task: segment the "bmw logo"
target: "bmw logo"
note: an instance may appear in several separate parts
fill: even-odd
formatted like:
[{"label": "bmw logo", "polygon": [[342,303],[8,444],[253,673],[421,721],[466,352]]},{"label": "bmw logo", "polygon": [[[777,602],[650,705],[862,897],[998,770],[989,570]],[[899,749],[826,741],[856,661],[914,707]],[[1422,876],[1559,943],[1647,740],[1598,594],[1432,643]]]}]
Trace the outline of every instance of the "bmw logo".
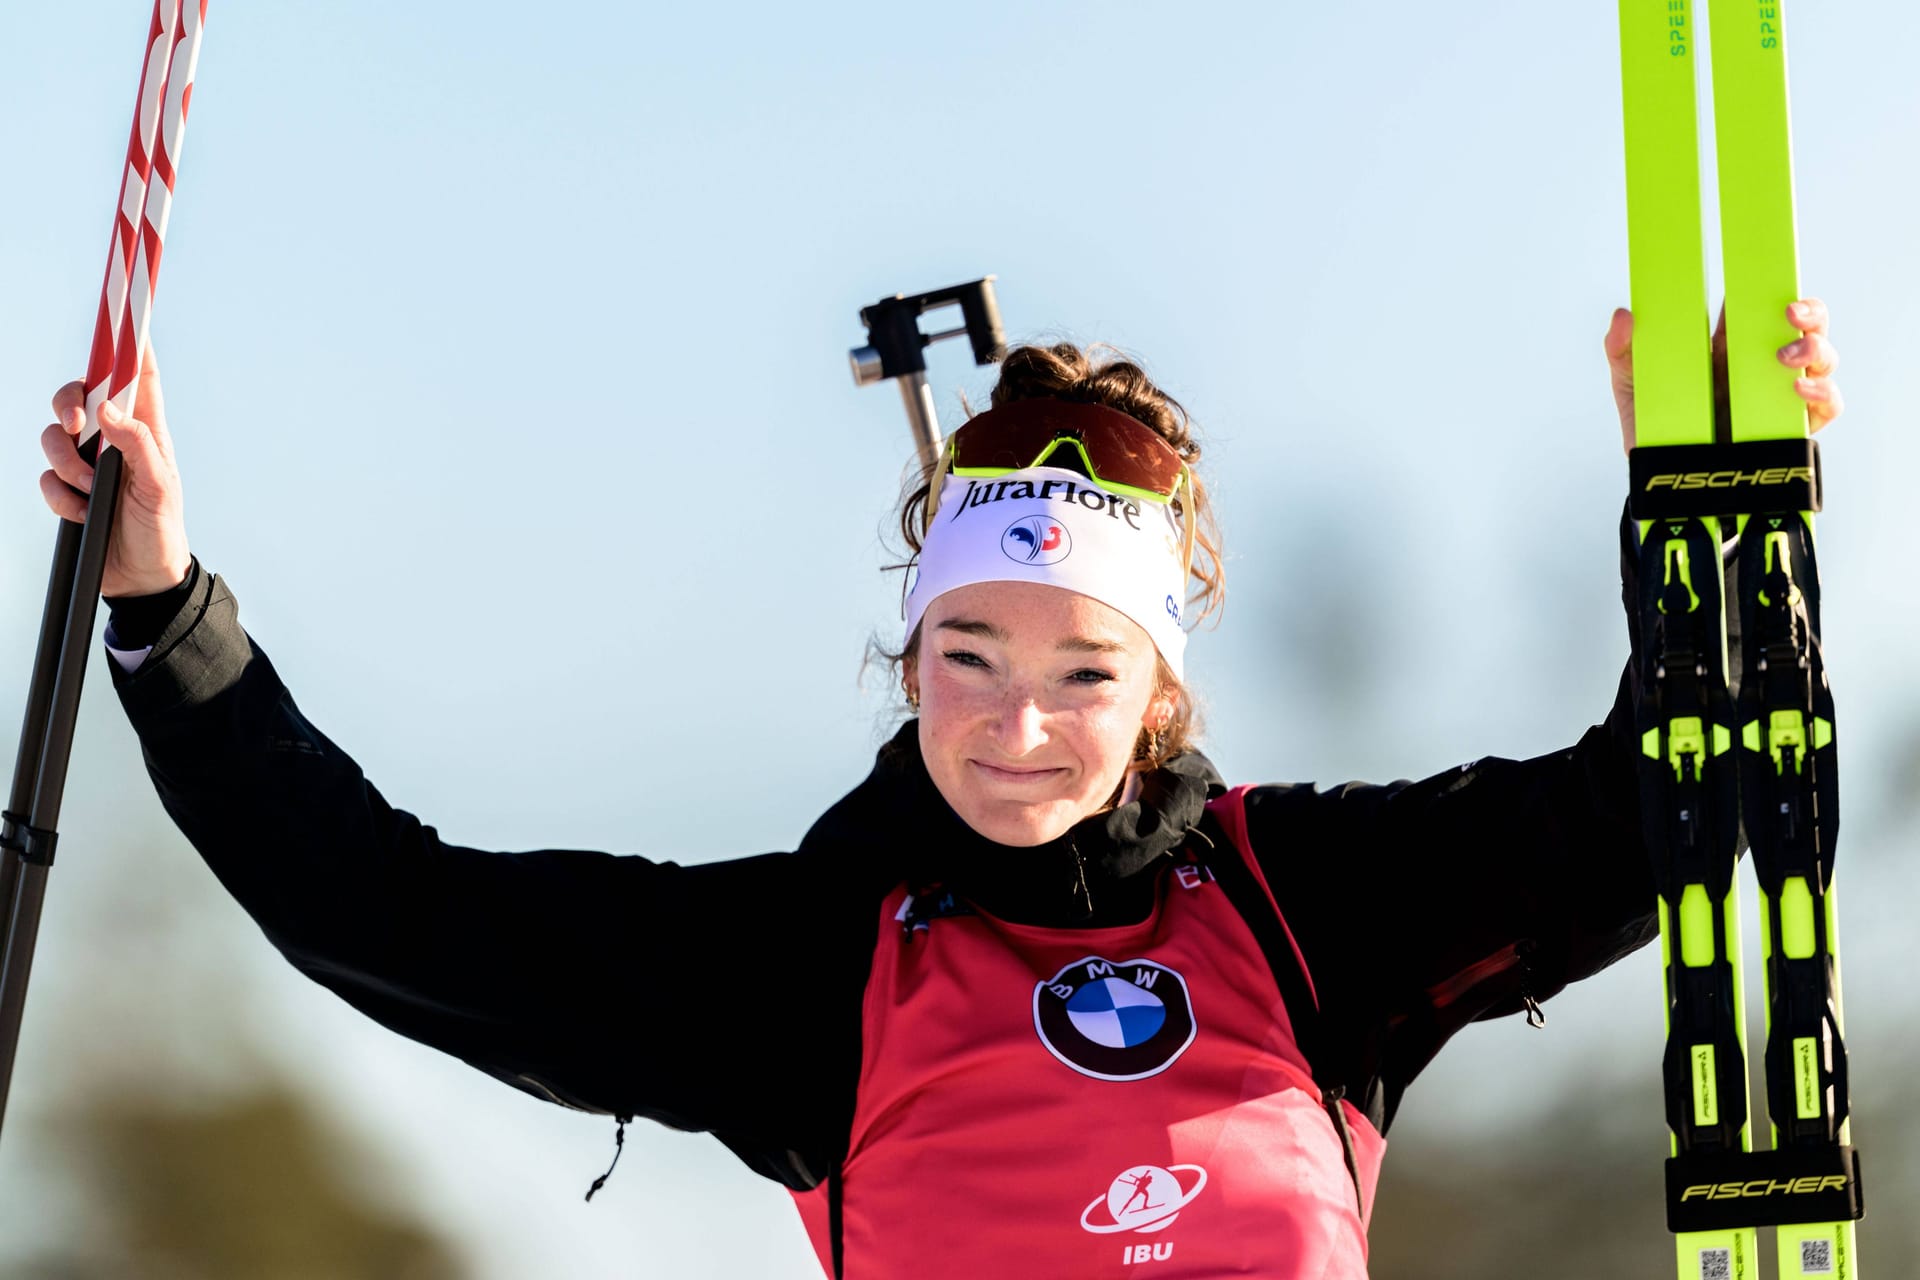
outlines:
[{"label": "bmw logo", "polygon": [[1144,958],[1114,963],[1099,957],[1088,957],[1063,967],[1052,979],[1037,984],[1034,993],[1035,1027],[1045,1047],[1061,1062],[1085,1076],[1112,1081],[1136,1080],[1155,1075],[1169,1067],[1192,1043],[1196,1029],[1187,986],[1180,973]]}]

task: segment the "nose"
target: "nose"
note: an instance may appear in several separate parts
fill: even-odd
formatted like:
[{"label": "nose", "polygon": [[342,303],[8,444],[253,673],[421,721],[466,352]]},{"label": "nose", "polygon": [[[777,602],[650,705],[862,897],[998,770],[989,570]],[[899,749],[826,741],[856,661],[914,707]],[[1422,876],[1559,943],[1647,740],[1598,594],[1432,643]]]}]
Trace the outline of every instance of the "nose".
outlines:
[{"label": "nose", "polygon": [[1031,691],[1019,689],[1009,689],[993,725],[995,745],[1009,758],[1023,757],[1040,747],[1047,740],[1046,714],[1039,706]]}]

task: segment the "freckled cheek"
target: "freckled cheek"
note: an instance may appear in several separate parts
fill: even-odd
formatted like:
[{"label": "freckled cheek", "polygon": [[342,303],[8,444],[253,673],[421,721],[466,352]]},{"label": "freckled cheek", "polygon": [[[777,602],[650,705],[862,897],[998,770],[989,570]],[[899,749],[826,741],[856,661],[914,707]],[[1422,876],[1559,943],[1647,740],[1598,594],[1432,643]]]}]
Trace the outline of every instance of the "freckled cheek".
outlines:
[{"label": "freckled cheek", "polygon": [[[1105,699],[1083,705],[1043,709],[1046,737],[1066,746],[1083,767],[1117,766],[1132,757],[1139,715]],[[923,730],[930,742],[964,755],[974,735],[991,728],[1010,708],[1009,700],[1000,689],[977,687],[966,681],[945,680],[925,686],[920,715]]]},{"label": "freckled cheek", "polygon": [[998,690],[973,686],[961,681],[944,680],[935,682],[923,695],[921,715],[938,727],[948,730],[962,729],[999,715],[1004,700]]},{"label": "freckled cheek", "polygon": [[1081,768],[1092,777],[1112,768],[1122,767],[1131,756],[1136,735],[1137,719],[1112,706],[1097,706],[1077,709],[1055,715],[1049,721],[1050,736],[1069,745]]},{"label": "freckled cheek", "polygon": [[969,752],[976,739],[994,722],[1000,700],[989,692],[953,680],[933,681],[924,687],[920,715],[923,745],[927,748],[929,766],[955,780],[960,780],[961,761]]},{"label": "freckled cheek", "polygon": [[1087,726],[1085,753],[1090,762],[1096,759],[1104,765],[1119,766],[1132,758],[1138,736],[1139,722],[1137,717],[1113,714],[1100,717],[1099,724]]}]

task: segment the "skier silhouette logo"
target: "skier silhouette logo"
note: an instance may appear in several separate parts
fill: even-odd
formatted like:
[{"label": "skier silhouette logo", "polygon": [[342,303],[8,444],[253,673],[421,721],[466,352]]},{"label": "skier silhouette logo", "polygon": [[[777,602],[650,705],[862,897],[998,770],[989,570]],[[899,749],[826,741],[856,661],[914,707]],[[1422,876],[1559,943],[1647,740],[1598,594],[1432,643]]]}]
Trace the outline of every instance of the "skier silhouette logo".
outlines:
[{"label": "skier silhouette logo", "polygon": [[1180,1212],[1193,1202],[1208,1181],[1205,1169],[1199,1165],[1179,1164],[1168,1166],[1140,1165],[1127,1168],[1114,1179],[1105,1194],[1094,1199],[1082,1212],[1080,1224],[1084,1230],[1098,1235],[1124,1232],[1148,1233],[1161,1231],[1172,1225]]},{"label": "skier silhouette logo", "polygon": [[1116,1217],[1122,1216],[1133,1211],[1133,1199],[1138,1198],[1142,1203],[1142,1209],[1150,1209],[1160,1207],[1148,1200],[1149,1189],[1154,1181],[1152,1172],[1144,1170],[1136,1176],[1122,1175],[1120,1181],[1134,1187],[1136,1191]]},{"label": "skier silhouette logo", "polygon": [[1071,539],[1064,526],[1045,516],[1028,516],[1016,521],[1002,533],[1002,551],[1018,563],[1039,566],[1051,565],[1065,559],[1071,550]]}]

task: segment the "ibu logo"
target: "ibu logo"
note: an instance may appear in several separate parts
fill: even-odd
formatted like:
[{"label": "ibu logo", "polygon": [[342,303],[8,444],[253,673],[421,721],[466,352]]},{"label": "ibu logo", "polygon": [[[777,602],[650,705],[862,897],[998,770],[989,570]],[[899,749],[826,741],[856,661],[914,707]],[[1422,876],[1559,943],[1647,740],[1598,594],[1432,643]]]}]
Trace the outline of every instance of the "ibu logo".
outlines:
[{"label": "ibu logo", "polygon": [[[1104,1196],[1097,1197],[1084,1208],[1079,1222],[1084,1231],[1101,1235],[1121,1233],[1151,1234],[1166,1230],[1207,1185],[1207,1172],[1202,1166],[1187,1164],[1164,1166],[1141,1164],[1125,1170],[1113,1180]],[[1162,1239],[1149,1243],[1123,1244],[1121,1261],[1125,1265],[1171,1260],[1174,1253],[1174,1241]]]},{"label": "ibu logo", "polygon": [[[1080,1222],[1083,1229],[1094,1234],[1111,1234],[1123,1232],[1152,1233],[1167,1229],[1207,1184],[1207,1171],[1199,1165],[1183,1164],[1164,1167],[1147,1164],[1130,1167],[1114,1179],[1104,1196],[1096,1197],[1083,1211]],[[1129,1251],[1139,1250],[1129,1261],[1165,1260],[1171,1256],[1173,1246],[1169,1243],[1159,1246],[1131,1246]]]},{"label": "ibu logo", "polygon": [[1145,958],[1114,963],[1100,957],[1087,957],[1064,967],[1052,978],[1037,984],[1033,996],[1035,1028],[1045,1047],[1061,1062],[1083,1075],[1110,1081],[1138,1080],[1157,1074],[1172,1064],[1194,1040],[1196,1028],[1186,982],[1178,972]]},{"label": "ibu logo", "polygon": [[1002,533],[1001,548],[1009,558],[1019,563],[1036,566],[1051,565],[1065,559],[1071,550],[1071,538],[1063,525],[1046,516],[1027,516],[1013,523]]},{"label": "ibu logo", "polygon": [[1173,1241],[1144,1244],[1123,1247],[1122,1264],[1128,1265],[1172,1259],[1173,1251]]}]

